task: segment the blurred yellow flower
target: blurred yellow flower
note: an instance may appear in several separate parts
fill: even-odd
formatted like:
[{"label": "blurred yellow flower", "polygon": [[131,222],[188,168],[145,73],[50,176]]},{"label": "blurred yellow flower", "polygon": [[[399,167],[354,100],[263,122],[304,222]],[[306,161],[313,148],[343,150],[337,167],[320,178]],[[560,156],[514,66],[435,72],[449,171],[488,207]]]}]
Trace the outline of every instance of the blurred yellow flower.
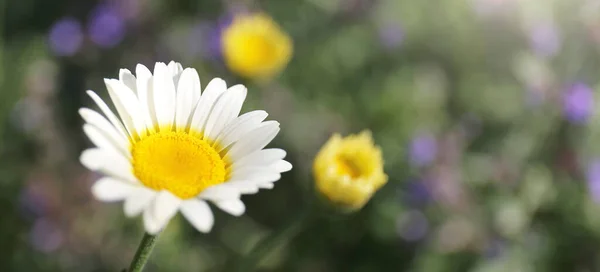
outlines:
[{"label": "blurred yellow flower", "polygon": [[226,65],[234,72],[246,78],[260,80],[266,80],[279,73],[288,63],[292,55],[293,47],[290,37],[284,32],[280,28],[268,15],[261,13],[256,14],[246,14],[235,16],[230,26],[224,30],[222,39],[223,53]]},{"label": "blurred yellow flower", "polygon": [[346,210],[354,210],[362,208],[368,201],[374,193],[378,190],[387,182],[388,178],[383,169],[383,160],[380,148],[374,145],[370,131],[364,131],[357,135],[351,135],[343,138],[338,134],[333,135],[329,140],[322,148],[317,155],[314,162],[313,168],[317,190],[333,204]]}]

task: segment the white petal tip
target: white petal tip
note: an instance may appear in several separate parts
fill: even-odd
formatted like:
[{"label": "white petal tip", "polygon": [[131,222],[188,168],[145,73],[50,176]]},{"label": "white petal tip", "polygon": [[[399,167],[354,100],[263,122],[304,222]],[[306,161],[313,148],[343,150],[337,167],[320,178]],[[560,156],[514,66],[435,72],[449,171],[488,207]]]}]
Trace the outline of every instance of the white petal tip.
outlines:
[{"label": "white petal tip", "polygon": [[233,199],[235,200],[219,201],[214,203],[219,207],[219,208],[228,213],[234,216],[238,217],[244,214],[245,210],[245,206],[243,202],[239,199]]},{"label": "white petal tip", "polygon": [[272,189],[274,188],[274,184],[272,183],[263,183],[265,184],[261,184],[260,183],[259,188],[264,189]]},{"label": "white petal tip", "polygon": [[280,161],[275,163],[274,167],[275,167],[277,171],[282,172],[287,172],[291,170],[292,170],[293,167],[292,164],[284,160],[280,160]]},{"label": "white petal tip", "polygon": [[94,149],[89,149],[83,151],[79,159],[82,164],[83,165],[89,169],[93,171],[94,171],[98,170],[101,166],[101,162],[96,155],[96,153]]},{"label": "white petal tip", "polygon": [[88,114],[90,110],[86,108],[80,108],[78,111],[79,115],[83,118],[85,119]]},{"label": "white petal tip", "polygon": [[124,182],[109,178],[104,178],[99,180],[92,186],[91,191],[95,198],[101,201],[110,202],[123,200],[125,198],[132,192],[133,188],[132,186]]}]

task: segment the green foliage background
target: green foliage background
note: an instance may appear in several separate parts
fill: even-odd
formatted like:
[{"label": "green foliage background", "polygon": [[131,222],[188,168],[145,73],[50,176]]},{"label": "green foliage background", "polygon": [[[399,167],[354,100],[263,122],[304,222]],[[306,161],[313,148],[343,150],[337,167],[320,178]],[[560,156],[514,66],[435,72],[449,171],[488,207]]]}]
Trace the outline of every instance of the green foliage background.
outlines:
[{"label": "green foliage background", "polygon": [[[90,197],[90,186],[98,176],[85,170],[78,162],[79,153],[89,144],[82,134],[78,108],[92,105],[84,90],[92,89],[104,95],[103,77],[117,77],[119,68],[133,69],[137,63],[175,60],[199,70],[203,86],[211,77],[223,77],[229,84],[244,83],[250,88],[244,111],[263,107],[283,129],[272,145],[286,149],[294,167],[272,190],[244,197],[248,212],[238,219],[218,211],[212,233],[200,234],[179,216],[165,230],[146,271],[228,271],[260,241],[298,216],[312,193],[311,164],[315,153],[333,132],[352,133],[369,128],[384,153],[389,182],[362,211],[346,216],[325,216],[309,222],[297,236],[282,240],[277,249],[260,263],[260,271],[413,271],[417,272],[456,271],[600,271],[600,206],[592,201],[592,180],[585,179],[588,166],[599,153],[600,119],[593,107],[585,124],[566,121],[563,109],[566,86],[581,81],[596,89],[600,72],[600,6],[586,0],[504,1],[482,0],[268,0],[78,1],[7,0],[1,2],[0,90],[0,271],[118,271],[128,264],[144,231],[140,219],[126,219],[119,204],[102,204]],[[285,71],[271,83],[256,84],[231,75],[209,47],[215,38],[210,32],[232,12],[242,10],[262,11],[271,15],[294,40],[294,57]],[[125,38],[113,48],[100,48],[86,37],[76,54],[58,57],[50,48],[48,34],[54,22],[68,15],[86,24],[95,5],[105,3],[119,6],[126,2],[137,3],[141,11],[127,21]],[[421,135],[432,135],[435,145],[434,159],[424,165],[415,164],[411,143]],[[557,47],[555,54],[544,54],[530,43],[537,25],[551,25],[557,37],[542,41],[542,46]]]}]

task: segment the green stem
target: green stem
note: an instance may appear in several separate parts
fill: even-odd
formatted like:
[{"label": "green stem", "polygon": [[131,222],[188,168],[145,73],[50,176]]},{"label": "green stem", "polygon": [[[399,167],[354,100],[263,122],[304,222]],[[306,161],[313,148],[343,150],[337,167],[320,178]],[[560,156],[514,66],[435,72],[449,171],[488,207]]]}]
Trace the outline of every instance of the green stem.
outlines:
[{"label": "green stem", "polygon": [[242,259],[237,267],[236,271],[245,272],[254,271],[259,263],[277,246],[290,240],[298,234],[304,227],[308,223],[308,219],[311,214],[312,209],[309,207],[305,209],[305,211],[300,213],[280,229],[276,231],[269,236],[258,242],[251,252]]},{"label": "green stem", "polygon": [[134,257],[129,268],[128,272],[140,272],[143,270],[144,266],[148,260],[155,245],[159,237],[159,233],[155,235],[151,235],[147,233],[145,233]]}]

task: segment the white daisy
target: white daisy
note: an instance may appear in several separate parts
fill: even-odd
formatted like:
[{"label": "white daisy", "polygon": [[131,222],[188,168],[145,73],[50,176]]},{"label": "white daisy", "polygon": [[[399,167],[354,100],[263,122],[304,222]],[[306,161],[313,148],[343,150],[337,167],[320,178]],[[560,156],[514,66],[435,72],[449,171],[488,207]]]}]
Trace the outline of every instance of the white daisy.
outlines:
[{"label": "white daisy", "polygon": [[271,189],[280,177],[280,173],[291,170],[292,165],[283,159],[287,153],[281,149],[263,149],[279,132],[279,123],[275,121],[264,121],[268,114],[263,110],[252,111],[238,116],[248,91],[242,84],[227,88],[225,81],[218,78],[211,80],[202,94],[199,77],[194,68],[183,69],[179,63],[172,62],[168,65],[159,62],[155,65],[153,74],[143,65],[137,64],[135,77],[128,69],[120,69],[119,79],[105,79],[109,94],[118,114],[114,114],[100,97],[92,91],[87,92],[105,115],[84,107],[79,111],[86,123],[83,127],[85,133],[96,147],[84,151],[81,156],[81,163],[93,171],[98,171],[106,175],[95,183],[92,188],[93,195],[99,200],[108,202],[123,201],[125,214],[131,218],[142,213],[146,231],[151,234],[157,234],[178,211],[200,232],[209,232],[215,219],[206,201],[235,216],[243,214],[246,208],[240,198],[241,194],[255,194],[260,188]]}]

